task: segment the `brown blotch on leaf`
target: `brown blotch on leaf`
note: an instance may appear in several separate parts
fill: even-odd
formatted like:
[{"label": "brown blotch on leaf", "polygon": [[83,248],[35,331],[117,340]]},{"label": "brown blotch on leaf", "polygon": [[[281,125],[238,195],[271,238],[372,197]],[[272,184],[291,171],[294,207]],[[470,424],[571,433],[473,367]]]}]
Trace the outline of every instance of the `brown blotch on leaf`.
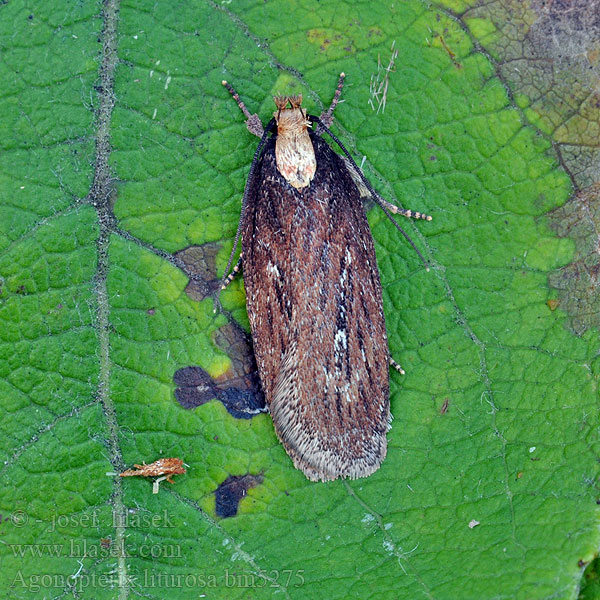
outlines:
[{"label": "brown blotch on leaf", "polygon": [[216,515],[223,518],[234,517],[237,513],[240,500],[244,497],[249,489],[255,487],[263,482],[264,478],[261,474],[254,475],[250,474],[239,476],[230,476],[222,482],[215,491],[216,503]]},{"label": "brown blotch on leaf", "polygon": [[175,257],[183,262],[190,280],[185,290],[188,296],[194,300],[201,301],[209,295],[218,290],[221,284],[220,279],[215,277],[216,270],[216,257],[220,249],[221,245],[216,243],[207,243],[200,246],[190,246],[176,253]]},{"label": "brown blotch on leaf", "polygon": [[573,331],[578,335],[582,335],[587,329],[600,327],[600,313],[594,309],[600,299],[600,243],[597,232],[600,228],[600,212],[598,208],[600,197],[600,183],[579,192],[563,206],[549,213],[549,224],[559,237],[567,237],[575,240],[576,250],[574,260],[569,264],[551,273],[548,280],[550,287],[558,290],[558,299],[553,301],[560,303],[561,309],[571,317],[570,324]]},{"label": "brown blotch on leaf", "polygon": [[213,378],[200,366],[190,366],[177,370],[174,375],[174,383],[178,386],[175,392],[176,399],[183,408],[193,409],[215,398],[222,402],[229,413],[236,418],[248,419],[265,410],[265,401],[259,379],[251,343],[248,337],[239,327],[229,324],[219,329],[214,335],[214,343],[231,357],[232,367],[221,377]]},{"label": "brown blotch on leaf", "polygon": [[443,403],[440,409],[440,413],[443,415],[444,413],[445,415],[448,410],[450,402],[449,398],[445,398]]},{"label": "brown blotch on leaf", "polygon": [[193,409],[213,399],[221,401],[229,413],[235,418],[248,419],[265,410],[265,403],[257,373],[249,374],[246,378],[247,385],[243,388],[230,385],[213,378],[203,369],[197,366],[190,366],[177,370],[174,375],[174,382],[178,386],[175,391],[175,396],[180,405],[186,409]]},{"label": "brown blotch on leaf", "polygon": [[550,310],[553,311],[558,307],[560,303],[559,300],[553,299],[551,299],[546,302],[546,303]]}]

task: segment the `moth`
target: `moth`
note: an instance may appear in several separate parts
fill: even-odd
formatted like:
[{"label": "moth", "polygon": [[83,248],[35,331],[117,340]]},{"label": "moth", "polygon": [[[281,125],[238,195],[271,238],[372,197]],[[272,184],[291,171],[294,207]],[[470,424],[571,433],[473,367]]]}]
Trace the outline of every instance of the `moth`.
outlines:
[{"label": "moth", "polygon": [[[391,213],[411,218],[431,220],[430,216],[397,207],[379,197],[339,139],[329,130],[346,76],[342,72],[330,108],[318,118],[304,112],[301,96],[275,96],[276,111],[264,129],[258,114],[251,115],[231,84],[222,81],[244,114],[248,130],[260,138],[244,190],[240,220],[233,247],[223,278],[223,290],[242,266],[249,320],[260,380],[277,435],[294,464],[311,481],[366,477],[378,469],[386,454],[390,416],[388,363],[404,373],[389,355],[382,300],[382,291],[373,242],[362,201],[369,197],[379,205],[425,261],[405,232],[398,226]],[[338,155],[322,137],[326,132],[338,145],[345,156]],[[243,249],[236,265],[230,270],[240,237]]]}]

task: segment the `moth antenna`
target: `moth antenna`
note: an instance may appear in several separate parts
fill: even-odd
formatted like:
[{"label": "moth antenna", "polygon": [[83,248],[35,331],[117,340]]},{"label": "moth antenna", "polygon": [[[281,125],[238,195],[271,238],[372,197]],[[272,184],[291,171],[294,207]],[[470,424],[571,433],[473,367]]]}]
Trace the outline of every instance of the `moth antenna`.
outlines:
[{"label": "moth antenna", "polygon": [[333,112],[337,105],[339,101],[345,77],[345,73],[341,72],[339,77],[338,84],[331,104],[328,110],[321,115],[320,118],[324,124],[329,128],[333,122]]},{"label": "moth antenna", "polygon": [[[276,124],[275,118],[272,118],[267,125],[255,152],[247,179],[242,200],[241,214],[236,233],[232,250],[217,293],[218,294],[228,278],[229,273],[238,245],[241,233],[241,228],[247,207],[250,187],[253,183],[259,158],[263,148],[267,140],[268,135],[274,128]],[[218,297],[215,299],[218,301]],[[216,311],[216,305],[214,310]]]},{"label": "moth antenna", "polygon": [[417,254],[428,272],[430,270],[429,265],[411,238],[400,226],[392,216],[391,212],[380,200],[377,193],[362,172],[348,151],[340,140],[329,129],[320,118],[310,115],[311,122],[316,122],[322,130],[326,132],[338,145],[353,165],[365,186],[371,194],[374,200],[381,208],[396,228],[405,238],[410,244]]}]

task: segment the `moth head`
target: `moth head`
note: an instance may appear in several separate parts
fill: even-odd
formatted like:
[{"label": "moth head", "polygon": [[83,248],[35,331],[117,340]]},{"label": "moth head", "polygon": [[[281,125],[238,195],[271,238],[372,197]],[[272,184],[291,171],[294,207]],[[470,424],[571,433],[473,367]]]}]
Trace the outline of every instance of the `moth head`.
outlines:
[{"label": "moth head", "polygon": [[277,125],[278,135],[296,135],[306,131],[311,124],[307,117],[306,113],[301,107],[302,99],[302,95],[294,95],[292,96],[275,96],[274,101],[278,109],[274,114]]}]

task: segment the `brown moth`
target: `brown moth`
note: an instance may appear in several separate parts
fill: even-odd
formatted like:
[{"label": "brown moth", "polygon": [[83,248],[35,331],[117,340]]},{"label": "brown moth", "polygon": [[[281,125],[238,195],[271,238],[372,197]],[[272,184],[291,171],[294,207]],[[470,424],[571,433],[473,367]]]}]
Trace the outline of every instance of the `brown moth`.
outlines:
[{"label": "brown moth", "polygon": [[[403,371],[389,356],[380,282],[372,237],[361,198],[368,197],[376,201],[410,242],[389,213],[430,220],[428,215],[398,208],[379,197],[339,140],[329,130],[345,78],[342,72],[330,109],[319,118],[308,114],[301,108],[302,96],[275,96],[276,112],[264,130],[258,115],[251,115],[233,88],[223,81],[246,117],[249,131],[261,138],[253,160],[243,196],[241,216],[233,249],[225,273],[223,288],[229,283],[242,263],[247,307],[259,375],[276,433],[295,465],[312,481],[364,477],[376,471],[385,457],[390,417],[388,363]],[[326,131],[344,152],[345,157],[336,154],[320,135]],[[227,277],[240,235],[242,240],[242,254],[231,274]]]}]

